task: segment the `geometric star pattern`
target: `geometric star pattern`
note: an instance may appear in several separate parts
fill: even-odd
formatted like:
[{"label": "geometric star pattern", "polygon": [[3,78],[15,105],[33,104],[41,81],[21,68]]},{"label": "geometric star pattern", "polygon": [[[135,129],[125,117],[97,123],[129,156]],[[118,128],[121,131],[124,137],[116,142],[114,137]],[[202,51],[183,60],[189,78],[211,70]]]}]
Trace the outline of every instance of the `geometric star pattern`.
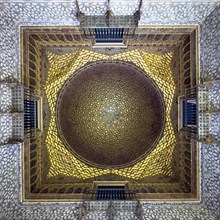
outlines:
[{"label": "geometric star pattern", "polygon": [[[83,49],[76,52],[59,55],[51,53],[47,54],[50,65],[50,68],[48,72],[48,77],[45,83],[45,90],[50,110],[50,114],[51,118],[46,138],[46,145],[49,153],[50,163],[50,168],[48,174],[48,178],[59,175],[70,176],[82,179],[86,179],[107,174],[114,174],[131,179],[138,180],[151,176],[162,175],[172,176],[172,159],[173,151],[176,141],[174,130],[172,124],[170,113],[172,105],[174,94],[176,87],[172,75],[170,64],[173,54],[172,52],[162,55],[150,54],[138,49],[132,50],[127,52],[116,54],[111,56]],[[161,139],[155,149],[139,162],[132,166],[120,169],[96,168],[87,166],[86,164],[80,161],[67,149],[65,147],[62,141],[59,137],[56,125],[56,108],[57,94],[60,89],[66,80],[76,73],[78,69],[90,62],[100,61],[98,60],[113,60],[131,62],[139,68],[143,70],[143,72],[152,78],[163,93],[166,108],[166,112],[164,133]]]}]

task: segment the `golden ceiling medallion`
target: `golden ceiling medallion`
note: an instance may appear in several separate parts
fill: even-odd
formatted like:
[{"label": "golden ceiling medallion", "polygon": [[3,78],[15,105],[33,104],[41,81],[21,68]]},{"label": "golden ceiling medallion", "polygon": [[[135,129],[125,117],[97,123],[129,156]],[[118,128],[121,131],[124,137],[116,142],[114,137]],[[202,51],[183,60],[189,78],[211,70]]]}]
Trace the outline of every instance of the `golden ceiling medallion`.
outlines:
[{"label": "golden ceiling medallion", "polygon": [[83,162],[91,166],[112,168],[125,167],[133,165],[145,157],[157,144],[163,132],[165,122],[164,117],[165,107],[162,94],[154,82],[142,71],[134,66],[125,62],[113,61],[98,61],[100,62],[90,63],[78,71],[65,83],[59,95],[57,107],[57,117],[59,132],[65,144],[73,151],[75,156]]}]

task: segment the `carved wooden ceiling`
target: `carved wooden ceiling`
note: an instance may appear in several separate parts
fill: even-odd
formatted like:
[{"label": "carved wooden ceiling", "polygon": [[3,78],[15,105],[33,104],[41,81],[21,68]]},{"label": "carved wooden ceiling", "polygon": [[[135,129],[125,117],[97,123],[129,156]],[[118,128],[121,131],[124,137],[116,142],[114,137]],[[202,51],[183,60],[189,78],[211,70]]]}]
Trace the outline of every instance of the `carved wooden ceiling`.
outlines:
[{"label": "carved wooden ceiling", "polygon": [[[21,44],[22,50],[22,73],[23,83],[36,91],[37,96],[43,100],[42,105],[43,130],[38,131],[36,140],[24,144],[24,185],[25,200],[62,200],[70,199],[74,201],[82,198],[87,189],[92,188],[94,181],[129,181],[129,188],[136,190],[138,198],[144,200],[195,200],[199,198],[198,187],[197,147],[196,142],[186,139],[184,134],[178,130],[178,122],[182,119],[178,117],[178,97],[184,95],[186,88],[196,84],[196,27],[139,27],[134,38],[128,41],[128,47],[124,49],[93,49],[90,40],[85,40],[76,27],[52,27],[23,27]],[[63,85],[76,73],[80,70],[101,61],[108,62],[128,63],[144,73],[153,80],[162,93],[165,105],[165,124],[163,135],[155,148],[135,163],[119,168],[101,167],[88,164],[77,158],[71,150],[65,147],[59,135],[56,122],[57,112],[57,98]]]}]

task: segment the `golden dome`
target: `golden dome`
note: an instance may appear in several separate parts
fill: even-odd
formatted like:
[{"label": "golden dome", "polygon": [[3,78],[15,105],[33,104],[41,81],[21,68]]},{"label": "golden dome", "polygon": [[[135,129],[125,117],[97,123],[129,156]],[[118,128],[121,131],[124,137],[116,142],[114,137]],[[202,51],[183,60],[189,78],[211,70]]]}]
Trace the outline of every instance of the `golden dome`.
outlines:
[{"label": "golden dome", "polygon": [[161,92],[152,80],[139,69],[130,64],[123,62],[111,61],[102,61],[104,62],[91,63],[74,74],[64,85],[58,97],[57,110],[57,118],[60,135],[64,142],[72,151],[77,158],[90,165],[101,167],[121,167],[128,166],[137,162],[153,149],[160,139],[164,125],[164,104]]}]

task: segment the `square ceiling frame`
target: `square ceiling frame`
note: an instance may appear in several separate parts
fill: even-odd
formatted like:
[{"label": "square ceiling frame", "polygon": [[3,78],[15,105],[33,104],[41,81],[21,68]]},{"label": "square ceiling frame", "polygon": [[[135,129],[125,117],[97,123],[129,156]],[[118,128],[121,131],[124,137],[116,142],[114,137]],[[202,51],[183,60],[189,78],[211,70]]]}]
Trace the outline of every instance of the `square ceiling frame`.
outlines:
[{"label": "square ceiling frame", "polygon": [[[63,47],[70,47],[74,50],[76,50],[80,47],[84,47],[91,48],[91,41],[83,39],[77,27],[29,27],[21,27],[21,56],[23,61],[21,66],[22,72],[22,81],[24,85],[34,88],[38,96],[40,96],[40,87],[35,87],[33,80],[34,72],[31,66],[34,62],[30,61],[31,57],[34,59],[31,55],[31,51],[27,44],[27,39],[31,34],[36,36],[36,30],[38,33],[38,37],[41,33],[41,36],[38,40],[43,44],[37,49],[38,56],[40,56],[46,51],[42,49],[56,45],[58,50]],[[71,192],[71,187],[68,188],[70,193],[64,193],[65,190],[62,184],[61,185],[59,180],[57,185],[53,183],[53,187],[58,187],[56,191],[51,190],[49,194],[45,187],[37,193],[32,191],[31,186],[31,182],[34,178],[35,175],[31,175],[31,169],[34,170],[31,166],[31,161],[28,162],[28,157],[34,159],[38,158],[38,152],[37,152],[34,144],[28,142],[24,143],[23,160],[23,179],[24,183],[23,194],[23,202],[36,201],[81,201],[83,194],[90,184],[84,183],[84,190],[80,190],[77,183],[72,183],[72,187],[76,190]],[[196,142],[192,141],[184,142],[188,147],[191,146],[190,150],[185,151],[190,153],[189,158],[193,157],[193,180],[191,181],[193,184],[193,192],[183,193],[173,193],[157,192],[149,186],[149,190],[144,189],[148,193],[144,193],[137,190],[138,198],[144,201],[162,201],[160,200],[169,201],[199,201],[200,198],[199,175],[198,147]],[[139,31],[138,36],[135,40],[130,42],[130,48],[138,47],[136,48],[144,47],[146,48],[150,46],[155,47],[162,47],[173,48],[183,43],[185,38],[175,43],[175,37],[172,43],[168,41],[159,43],[156,37],[158,34],[158,28],[148,26],[146,27],[141,27],[137,32]],[[193,44],[195,52],[194,53],[194,64],[198,65],[197,50],[198,38],[197,31],[197,26],[181,27],[160,27],[164,36],[169,34],[174,35],[171,31],[176,30],[177,33],[188,35],[190,31],[194,31]],[[54,35],[54,31],[58,31],[58,35],[62,36],[62,34],[67,35],[72,35],[72,39],[70,39],[65,42],[65,37],[58,37],[57,46],[54,41],[48,42],[45,37],[49,31],[50,34]],[[147,42],[146,30],[149,34],[149,30],[152,30],[150,34],[155,36],[154,42]],[[36,70],[41,73],[42,64],[41,60],[35,60],[38,62]],[[195,85],[198,78],[197,74],[198,72],[197,67],[190,72],[196,73],[196,79],[191,81]],[[37,80],[42,81],[41,77],[38,73]],[[141,43],[140,39],[145,39],[145,44]],[[184,88],[180,88],[179,92],[183,93]],[[190,56],[193,56],[193,52],[190,51]],[[35,178],[40,180],[40,175]],[[36,164],[40,161],[36,160]],[[164,184],[168,184],[166,180]],[[141,188],[140,184],[137,188]],[[186,152],[182,152],[183,155]]]}]

